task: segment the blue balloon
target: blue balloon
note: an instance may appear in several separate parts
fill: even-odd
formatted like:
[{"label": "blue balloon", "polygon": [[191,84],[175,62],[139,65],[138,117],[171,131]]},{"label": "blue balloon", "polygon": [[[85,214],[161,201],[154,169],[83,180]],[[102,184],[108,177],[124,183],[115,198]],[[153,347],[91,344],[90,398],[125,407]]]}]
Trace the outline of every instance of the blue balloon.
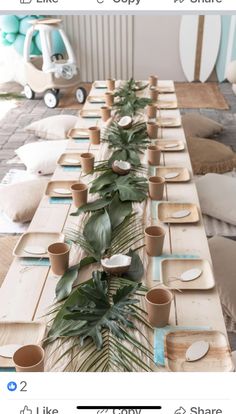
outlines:
[{"label": "blue balloon", "polygon": [[52,33],[52,44],[53,54],[63,54],[65,51],[65,45],[63,40],[61,36],[59,31],[55,30]]},{"label": "blue balloon", "polygon": [[[26,35],[26,34],[28,30],[32,25],[30,22],[35,19],[34,18],[33,16],[28,16],[26,17],[20,21],[20,23],[19,30],[20,34]],[[35,33],[36,35],[36,32]]]},{"label": "blue balloon", "polygon": [[6,15],[2,17],[1,22],[1,27],[4,32],[11,33],[18,33],[19,31],[20,22],[18,18],[16,16],[12,15]]},{"label": "blue balloon", "polygon": [[[19,54],[23,55],[24,51],[25,36],[20,34],[16,37],[15,43],[14,41],[14,46],[16,50]],[[33,42],[31,42],[30,53],[34,52],[33,51],[34,46]]]},{"label": "blue balloon", "polygon": [[15,42],[17,35],[18,34],[9,33],[7,35],[6,33],[5,39],[11,44]]}]

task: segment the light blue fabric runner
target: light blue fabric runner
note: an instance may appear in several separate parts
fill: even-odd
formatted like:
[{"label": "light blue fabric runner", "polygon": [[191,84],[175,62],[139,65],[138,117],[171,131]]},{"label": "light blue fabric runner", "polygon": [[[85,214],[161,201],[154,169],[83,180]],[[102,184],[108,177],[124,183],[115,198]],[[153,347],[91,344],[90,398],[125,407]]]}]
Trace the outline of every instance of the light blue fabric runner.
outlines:
[{"label": "light blue fabric runner", "polygon": [[89,138],[76,138],[72,140],[79,144],[83,144],[90,143],[90,142]]},{"label": "light blue fabric runner", "polygon": [[199,257],[199,256],[192,254],[163,254],[162,256],[154,257],[152,259],[152,272],[153,280],[156,281],[160,281],[160,280],[161,260],[166,259],[198,259]]},{"label": "light blue fabric runner", "polygon": [[165,337],[168,333],[172,332],[189,330],[190,331],[200,331],[209,330],[209,328],[207,327],[193,327],[173,326],[167,325],[167,326],[163,328],[159,328],[154,330],[154,360],[155,364],[161,366],[165,366],[165,356],[164,347]]},{"label": "light blue fabric runner", "polygon": [[0,366],[0,373],[3,372],[1,373],[8,372],[16,372],[16,369],[12,367],[13,368],[8,367],[10,368],[4,367],[1,368]]},{"label": "light blue fabric runner", "polygon": [[67,205],[72,204],[72,198],[50,198],[49,201],[50,204],[63,204]]},{"label": "light blue fabric runner", "polygon": [[25,258],[21,260],[21,265],[24,266],[42,266],[48,267],[50,266],[50,262],[49,259],[45,258]]},{"label": "light blue fabric runner", "polygon": [[69,172],[77,172],[81,171],[81,167],[77,166],[64,166],[62,167],[64,171]]}]

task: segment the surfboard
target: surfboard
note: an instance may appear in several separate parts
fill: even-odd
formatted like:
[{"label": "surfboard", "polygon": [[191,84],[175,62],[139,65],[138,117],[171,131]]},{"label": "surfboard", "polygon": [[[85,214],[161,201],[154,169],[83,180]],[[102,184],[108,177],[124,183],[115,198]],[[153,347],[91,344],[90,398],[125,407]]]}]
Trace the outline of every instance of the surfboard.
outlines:
[{"label": "surfboard", "polygon": [[227,68],[230,62],[236,59],[236,15],[227,15],[221,17],[222,21],[222,26],[221,41],[219,53],[216,65],[217,76],[219,81],[222,82],[226,79],[226,74]]},{"label": "surfboard", "polygon": [[180,56],[182,67],[186,77],[189,82],[196,81],[206,82],[210,76],[215,66],[219,51],[221,38],[221,17],[218,15],[208,15],[204,16],[192,15],[187,15],[182,17],[180,31]]}]

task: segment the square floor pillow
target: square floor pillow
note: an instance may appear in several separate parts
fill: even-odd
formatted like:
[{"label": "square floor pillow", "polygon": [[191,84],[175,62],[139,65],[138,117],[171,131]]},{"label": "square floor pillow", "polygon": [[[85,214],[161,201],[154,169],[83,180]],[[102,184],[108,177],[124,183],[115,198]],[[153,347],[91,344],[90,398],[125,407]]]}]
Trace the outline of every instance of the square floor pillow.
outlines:
[{"label": "square floor pillow", "polygon": [[201,115],[197,113],[191,113],[183,115],[182,120],[183,126],[185,133],[186,137],[194,137],[207,138],[220,134],[223,130],[223,126],[219,123],[213,120]]},{"label": "square floor pillow", "polygon": [[[231,177],[217,174],[208,174],[198,180],[197,180],[196,184],[200,201],[201,209],[204,214],[208,215],[224,222],[229,223],[236,226],[236,178]],[[235,280],[236,278],[236,272],[235,274]]]},{"label": "square floor pillow", "polygon": [[0,211],[4,212],[12,221],[21,223],[25,223],[31,221],[35,213],[44,194],[49,180],[44,178],[37,179],[36,179],[15,184],[5,185],[0,188]]},{"label": "square floor pillow", "polygon": [[209,245],[213,263],[215,277],[217,286],[220,296],[221,302],[227,315],[236,323],[236,242],[222,237],[217,236],[209,240]]},{"label": "square floor pillow", "polygon": [[54,116],[42,119],[33,123],[25,128],[26,132],[34,133],[37,137],[48,140],[53,140],[66,139],[69,130],[74,127],[77,121],[78,121],[78,117],[70,115],[57,115],[59,116]]},{"label": "square floor pillow", "polygon": [[54,173],[57,165],[57,161],[59,157],[65,150],[68,144],[68,140],[61,140],[57,141],[45,141],[26,144],[14,151],[25,165],[29,173],[40,175],[48,175]]},{"label": "square floor pillow", "polygon": [[195,174],[219,173],[223,173],[231,171],[236,167],[236,153],[232,149],[217,141],[203,138],[197,138],[188,137],[187,140],[188,148],[194,173]]}]

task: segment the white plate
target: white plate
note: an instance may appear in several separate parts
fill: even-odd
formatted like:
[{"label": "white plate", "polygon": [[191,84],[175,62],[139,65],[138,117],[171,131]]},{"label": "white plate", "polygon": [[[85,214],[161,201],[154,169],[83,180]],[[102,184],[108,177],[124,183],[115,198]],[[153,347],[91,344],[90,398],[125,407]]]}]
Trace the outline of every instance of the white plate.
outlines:
[{"label": "white plate", "polygon": [[164,176],[165,179],[173,179],[179,176],[180,174],[181,173],[173,172],[171,173],[169,173]]},{"label": "white plate", "polygon": [[31,246],[26,246],[24,249],[25,252],[30,254],[37,255],[43,255],[47,253],[47,250],[44,248],[46,247],[34,245],[29,245]]},{"label": "white plate", "polygon": [[53,192],[57,194],[64,195],[71,195],[71,191],[69,189],[61,188],[56,188],[52,190],[54,191]]},{"label": "white plate", "polygon": [[177,143],[173,144],[167,144],[163,147],[169,149],[171,148],[175,148],[179,146],[179,144]]},{"label": "white plate", "polygon": [[190,214],[191,216],[191,212],[188,210],[180,210],[176,212],[174,212],[171,216],[171,218],[177,219],[181,219],[189,216]]},{"label": "white plate", "polygon": [[8,344],[10,345],[5,345],[0,347],[0,357],[7,358],[12,358],[15,352],[22,347],[22,345],[16,344]]},{"label": "white plate", "polygon": [[79,160],[74,158],[66,158],[65,160],[64,158],[64,162],[71,164],[80,164]]},{"label": "white plate", "polygon": [[194,343],[188,348],[188,349],[186,353],[186,361],[190,362],[194,362],[198,361],[206,356],[209,351],[210,347],[210,345],[208,342],[204,341],[198,341]]},{"label": "white plate", "polygon": [[202,270],[197,268],[193,269],[191,269],[185,272],[180,276],[180,280],[184,282],[187,282],[192,281],[197,279],[201,276],[202,272]]}]

